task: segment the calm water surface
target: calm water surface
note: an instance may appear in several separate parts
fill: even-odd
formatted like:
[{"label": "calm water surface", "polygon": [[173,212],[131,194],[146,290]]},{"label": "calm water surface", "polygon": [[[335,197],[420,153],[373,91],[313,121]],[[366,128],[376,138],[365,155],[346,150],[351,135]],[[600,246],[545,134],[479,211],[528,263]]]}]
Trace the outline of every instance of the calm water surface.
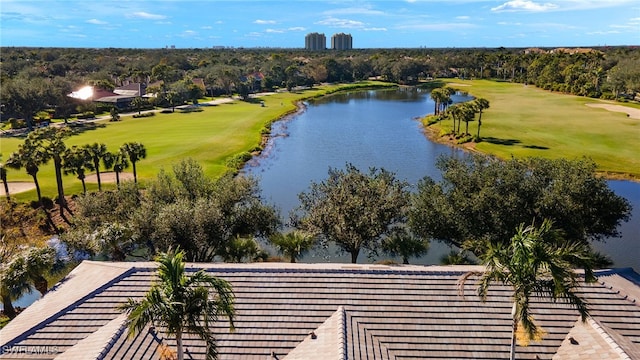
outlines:
[{"label": "calm water surface", "polygon": [[[407,181],[414,186],[426,174],[439,181],[440,173],[435,167],[435,162],[440,155],[464,156],[463,152],[444,145],[434,143],[426,139],[417,118],[433,112],[434,105],[427,92],[416,89],[401,89],[357,92],[336,95],[307,103],[305,111],[273,125],[272,132],[274,137],[261,156],[249,161],[243,172],[258,177],[264,198],[279,208],[283,217],[287,218],[290,211],[299,205],[297,194],[307,190],[310,183],[324,180],[330,167],[342,169],[347,161],[364,171],[370,167],[382,168],[395,172],[398,178]],[[617,267],[632,267],[640,269],[640,198],[640,184],[624,181],[611,181],[610,185],[614,191],[630,200],[634,206],[634,213],[630,222],[622,226],[623,238],[596,244],[596,248],[612,257]],[[318,250],[302,259],[305,262],[350,262],[350,256],[337,254],[335,249]],[[433,242],[428,254],[420,259],[413,259],[412,263],[437,264],[450,249],[442,243]],[[368,259],[361,253],[358,262],[371,262],[379,259]],[[470,99],[459,95],[453,97],[456,102]]]}]

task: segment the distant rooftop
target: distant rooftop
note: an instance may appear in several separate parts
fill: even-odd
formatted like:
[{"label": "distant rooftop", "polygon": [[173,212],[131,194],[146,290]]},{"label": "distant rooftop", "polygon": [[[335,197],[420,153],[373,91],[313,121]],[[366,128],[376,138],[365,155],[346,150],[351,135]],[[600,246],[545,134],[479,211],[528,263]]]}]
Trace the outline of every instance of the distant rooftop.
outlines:
[{"label": "distant rooftop", "polygon": [[[372,265],[261,263],[247,264],[199,264],[187,264],[187,272],[203,269],[232,283],[237,299],[236,332],[229,333],[228,324],[222,321],[214,325],[220,359],[425,359],[485,359],[508,358],[511,327],[511,291],[503,286],[492,287],[484,304],[476,295],[475,285],[470,280],[463,297],[458,293],[457,282],[462,273],[483,268],[470,266],[394,266]],[[30,306],[0,332],[0,359],[159,359],[158,350],[161,344],[173,347],[176,343],[160,329],[147,328],[134,338],[126,337],[126,317],[114,308],[130,297],[142,297],[155,279],[156,263],[120,263],[85,261],[44,297]],[[629,268],[598,271],[599,282],[582,286],[580,291],[590,304],[592,317],[585,323],[581,322],[576,311],[564,305],[536,299],[533,303],[535,320],[547,332],[541,342],[518,348],[518,359],[640,359],[640,276]],[[205,345],[193,336],[186,336],[187,359],[204,359]]]}]

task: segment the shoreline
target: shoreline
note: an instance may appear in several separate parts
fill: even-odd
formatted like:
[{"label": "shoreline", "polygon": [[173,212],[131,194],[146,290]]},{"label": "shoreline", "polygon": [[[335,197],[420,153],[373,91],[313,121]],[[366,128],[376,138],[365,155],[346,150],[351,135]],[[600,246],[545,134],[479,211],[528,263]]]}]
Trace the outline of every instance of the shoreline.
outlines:
[{"label": "shoreline", "polygon": [[[470,142],[463,144],[457,144],[445,137],[439,136],[439,129],[432,126],[428,126],[422,125],[423,133],[428,140],[436,143],[445,145],[471,153],[495,157],[496,155],[477,150],[475,146],[476,142]],[[640,183],[640,178],[627,173],[612,173],[612,172],[596,170],[596,174],[603,177],[608,180],[627,181],[636,183]],[[416,119],[422,123],[423,117]],[[431,115],[429,113],[425,116]]]}]

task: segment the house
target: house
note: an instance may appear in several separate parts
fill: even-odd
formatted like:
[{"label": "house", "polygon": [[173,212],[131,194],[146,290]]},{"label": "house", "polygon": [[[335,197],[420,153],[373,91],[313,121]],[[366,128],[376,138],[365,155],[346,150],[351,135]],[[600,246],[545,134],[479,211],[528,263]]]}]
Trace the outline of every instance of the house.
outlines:
[{"label": "house", "polygon": [[[492,286],[485,302],[481,302],[470,279],[462,297],[457,287],[458,279],[465,273],[483,269],[476,266],[396,266],[374,265],[257,263],[249,264],[199,264],[187,264],[187,272],[203,269],[232,283],[236,297],[236,331],[231,333],[223,319],[212,327],[218,343],[219,359],[328,359],[487,359],[508,358],[511,332],[511,290],[505,286]],[[159,328],[146,328],[133,338],[127,337],[126,317],[115,308],[128,298],[143,296],[154,280],[157,264],[148,262],[126,263],[84,261],[40,300],[34,303],[0,331],[0,359],[158,359],[161,346],[175,346],[175,342]],[[568,305],[535,299],[532,303],[536,320],[546,333],[542,341],[516,347],[519,359],[640,359],[640,276],[630,268],[597,271],[598,283],[581,285],[580,292],[590,305],[591,317],[585,322],[581,321],[577,312]],[[204,343],[191,336],[185,336],[186,359],[204,359]]]}]

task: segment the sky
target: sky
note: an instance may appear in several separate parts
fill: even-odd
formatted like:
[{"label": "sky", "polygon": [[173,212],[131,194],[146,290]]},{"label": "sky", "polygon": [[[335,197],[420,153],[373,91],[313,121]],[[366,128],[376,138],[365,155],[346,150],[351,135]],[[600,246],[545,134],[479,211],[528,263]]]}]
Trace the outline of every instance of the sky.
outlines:
[{"label": "sky", "polygon": [[305,35],[312,32],[324,33],[329,47],[331,35],[342,32],[352,34],[354,48],[400,48],[535,47],[640,45],[640,0],[398,0],[394,1],[300,0],[279,1],[265,0],[221,0],[197,1],[175,0],[80,0],[0,0],[0,46],[120,48],[162,48],[173,45],[177,48],[248,47],[303,48]]}]

